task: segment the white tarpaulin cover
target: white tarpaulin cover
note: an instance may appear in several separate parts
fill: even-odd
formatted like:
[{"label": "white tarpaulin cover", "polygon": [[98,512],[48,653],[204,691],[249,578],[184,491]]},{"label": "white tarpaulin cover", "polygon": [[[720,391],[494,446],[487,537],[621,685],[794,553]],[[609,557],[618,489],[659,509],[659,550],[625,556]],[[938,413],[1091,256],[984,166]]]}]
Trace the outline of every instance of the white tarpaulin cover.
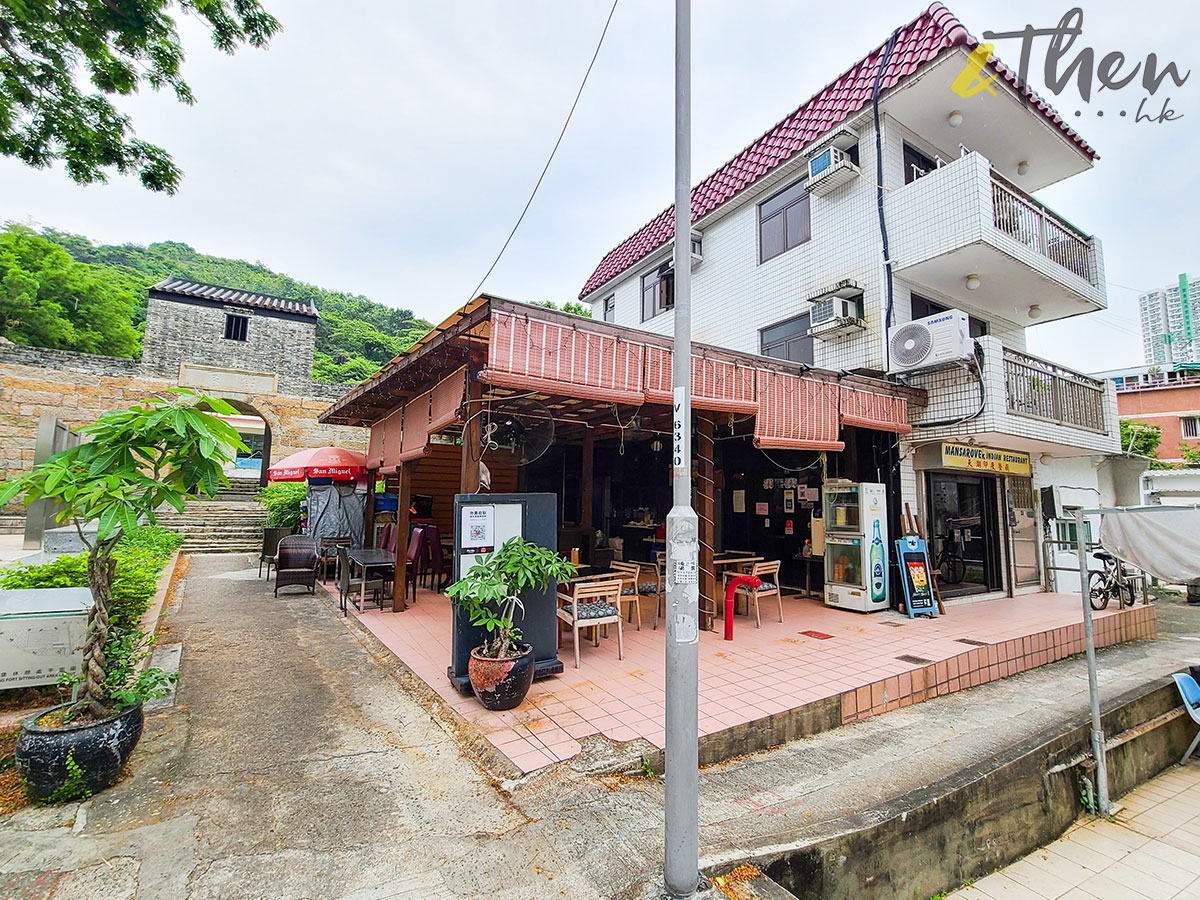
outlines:
[{"label": "white tarpaulin cover", "polygon": [[1200,579],[1200,507],[1153,507],[1101,509],[1100,543],[1106,551],[1168,583],[1178,584]]}]

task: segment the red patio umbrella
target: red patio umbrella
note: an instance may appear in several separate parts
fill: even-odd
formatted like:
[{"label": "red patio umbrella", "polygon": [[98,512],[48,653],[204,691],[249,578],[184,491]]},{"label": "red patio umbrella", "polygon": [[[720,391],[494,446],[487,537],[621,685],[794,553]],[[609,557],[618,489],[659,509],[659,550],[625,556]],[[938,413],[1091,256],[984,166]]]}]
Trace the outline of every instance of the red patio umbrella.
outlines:
[{"label": "red patio umbrella", "polygon": [[268,468],[268,480],[297,482],[304,481],[310,477],[328,477],[336,479],[356,479],[366,472],[366,459],[364,453],[333,446],[296,451]]}]

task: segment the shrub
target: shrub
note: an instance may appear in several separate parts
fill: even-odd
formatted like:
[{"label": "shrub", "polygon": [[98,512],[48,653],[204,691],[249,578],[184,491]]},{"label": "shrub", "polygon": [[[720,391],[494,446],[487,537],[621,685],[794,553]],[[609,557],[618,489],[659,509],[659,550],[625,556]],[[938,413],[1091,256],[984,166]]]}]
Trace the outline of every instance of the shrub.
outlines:
[{"label": "shrub", "polygon": [[305,499],[307,491],[306,483],[302,482],[269,484],[258,493],[257,498],[265,507],[267,511],[266,527],[285,527],[294,528],[298,526],[300,519],[300,504]]}]

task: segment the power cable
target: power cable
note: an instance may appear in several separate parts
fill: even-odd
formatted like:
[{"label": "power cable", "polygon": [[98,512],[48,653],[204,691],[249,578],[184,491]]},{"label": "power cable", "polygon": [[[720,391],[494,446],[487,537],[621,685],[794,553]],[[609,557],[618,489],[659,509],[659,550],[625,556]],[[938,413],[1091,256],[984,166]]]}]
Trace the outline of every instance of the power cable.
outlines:
[{"label": "power cable", "polygon": [[594,52],[588,65],[562,128],[530,195],[513,227],[486,273],[467,299],[466,304],[474,299],[503,256],[531,206],[534,199],[561,144],[591,73],[609,28],[619,1],[614,0]]}]

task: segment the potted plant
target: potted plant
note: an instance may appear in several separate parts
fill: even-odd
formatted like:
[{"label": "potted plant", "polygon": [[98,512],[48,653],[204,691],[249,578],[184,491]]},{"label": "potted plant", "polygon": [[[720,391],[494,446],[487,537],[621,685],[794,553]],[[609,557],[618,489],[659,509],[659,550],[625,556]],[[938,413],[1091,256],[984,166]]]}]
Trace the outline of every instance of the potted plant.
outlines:
[{"label": "potted plant", "polygon": [[[80,431],[91,440],[53,455],[29,472],[0,485],[0,508],[23,491],[26,504],[44,498],[57,509],[56,521],[74,525],[87,551],[87,577],[93,600],[80,675],[66,678],[76,686],[73,701],[35,714],[24,722],[15,753],[17,766],[35,800],[82,795],[102,789],[115,779],[141,735],[143,700],[166,693],[171,679],[158,669],[136,674],[139,646],[127,629],[116,630],[112,621],[112,591],[117,562],[113,554],[123,534],[134,531],[143,519],[154,525],[158,508],[167,505],[181,513],[190,492],[199,491],[210,497],[228,483],[221,468],[243,446],[234,428],[211,413],[236,414],[228,403],[184,389],[174,389],[175,398],[153,398],[124,409],[107,412]],[[84,528],[94,522],[96,531],[90,538]]]},{"label": "potted plant", "polygon": [[531,686],[534,673],[533,647],[521,642],[521,632],[514,622],[517,609],[524,615],[523,594],[534,589],[544,589],[552,580],[561,581],[573,577],[577,570],[570,562],[546,548],[513,536],[491,555],[476,555],[474,566],[446,591],[458,607],[468,614],[472,623],[486,629],[488,636],[482,645],[471,651],[468,673],[474,694],[486,708],[494,710],[512,709],[522,702]]}]

